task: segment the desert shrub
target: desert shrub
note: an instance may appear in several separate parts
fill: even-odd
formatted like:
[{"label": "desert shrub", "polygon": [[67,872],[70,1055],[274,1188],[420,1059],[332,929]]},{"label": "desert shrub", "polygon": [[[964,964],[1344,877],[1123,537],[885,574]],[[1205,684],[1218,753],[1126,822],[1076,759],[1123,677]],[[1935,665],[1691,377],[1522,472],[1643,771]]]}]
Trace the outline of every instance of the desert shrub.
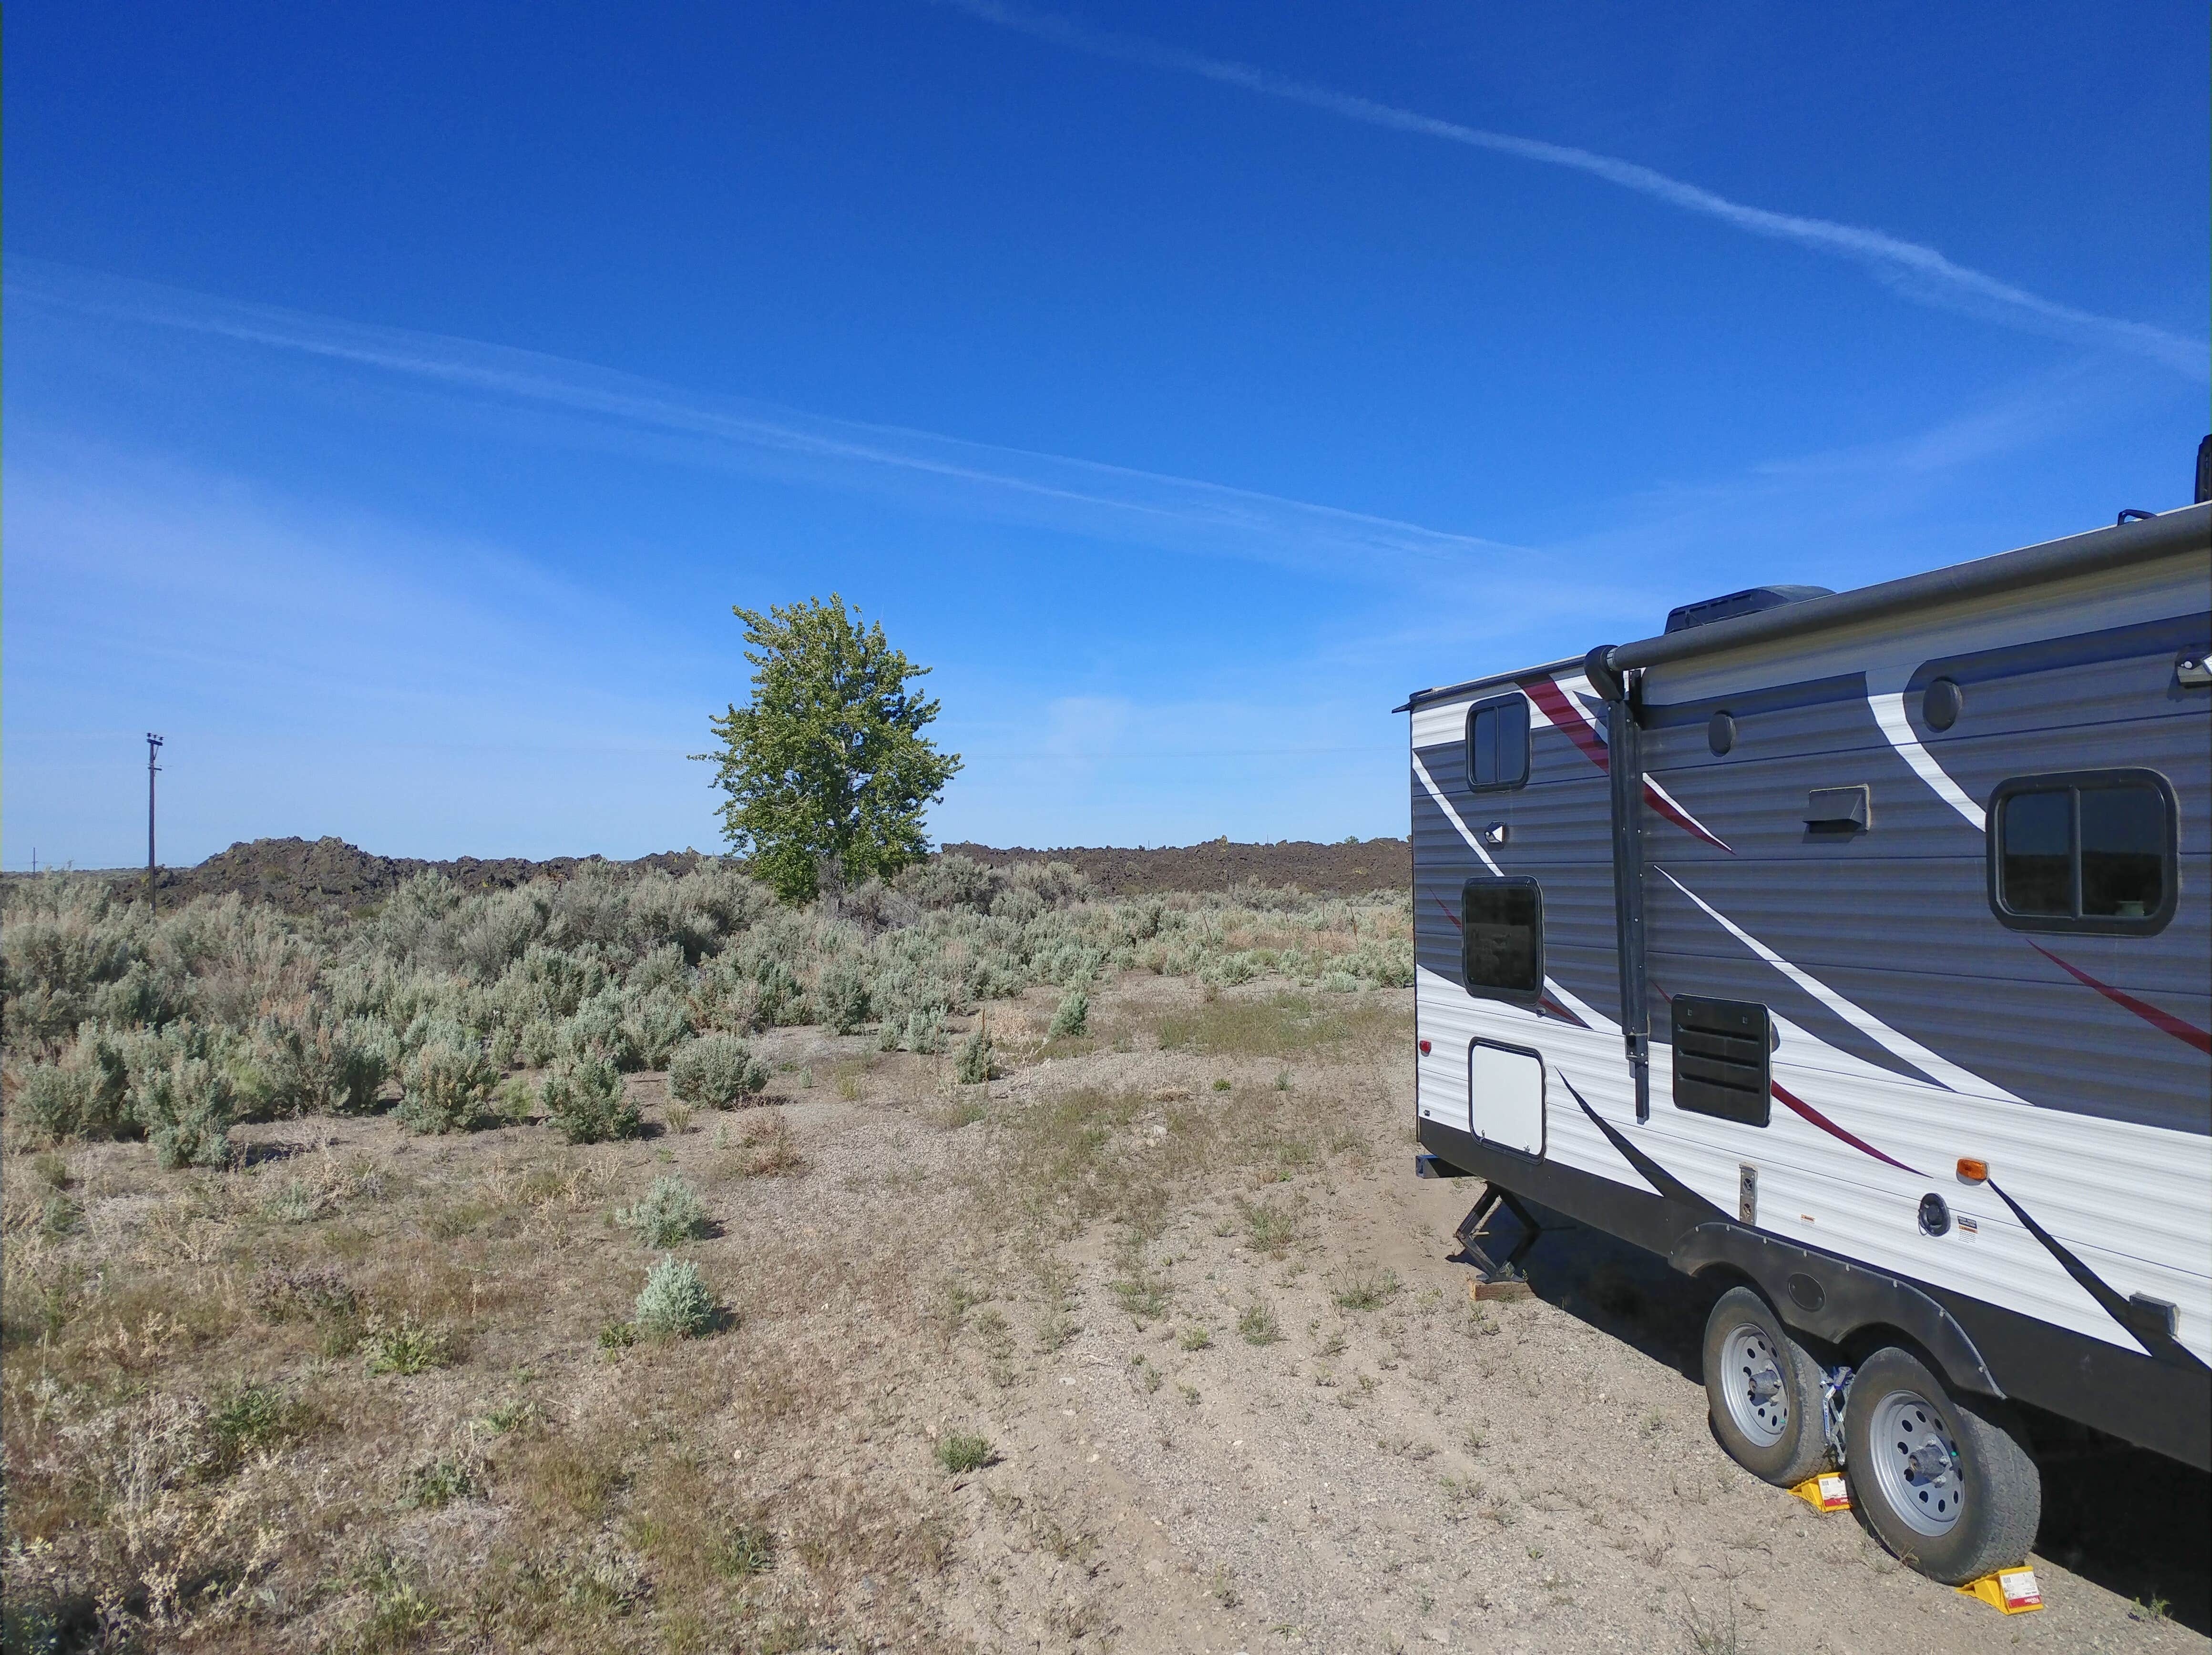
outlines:
[{"label": "desert shrub", "polygon": [[766,1528],[744,1524],[728,1530],[715,1541],[709,1557],[714,1569],[729,1579],[740,1581],[766,1572],[774,1564],[775,1538]]},{"label": "desert shrub", "polygon": [[617,1212],[617,1222],[632,1231],[647,1248],[659,1252],[705,1234],[707,1215],[695,1191],[679,1177],[665,1175],[657,1178],[637,1205]]},{"label": "desert shrub", "polygon": [[15,1100],[21,1118],[41,1136],[52,1141],[70,1137],[107,1138],[131,1135],[137,1125],[130,1106],[129,1072],[123,1045],[95,1021],[81,1026],[75,1039],[57,1064],[34,1064],[23,1071]]},{"label": "desert shrub", "polygon": [[277,1444],[297,1432],[304,1410],[279,1387],[268,1384],[238,1382],[222,1387],[210,1400],[208,1419],[222,1463],[233,1465],[255,1451]]},{"label": "desert shrub", "polygon": [[976,1434],[952,1430],[941,1437],[935,1445],[934,1457],[947,1474],[960,1475],[982,1468],[993,1463],[996,1458],[993,1445],[988,1440]]},{"label": "desert shrub", "polygon": [[555,1024],[573,1015],[584,1000],[599,992],[608,981],[605,966],[596,955],[574,954],[539,943],[532,944],[501,975],[493,996],[512,1021],[526,1021],[535,1017]]},{"label": "desert shrub", "polygon": [[763,1023],[772,1028],[794,1026],[805,1022],[811,1012],[804,988],[787,962],[775,957],[763,960],[754,973],[757,997],[757,1015]]},{"label": "desert shrub", "polygon": [[526,1125],[537,1118],[539,1102],[539,1088],[526,1077],[519,1075],[509,1076],[501,1082],[491,1094],[489,1107],[492,1116],[503,1125]]},{"label": "desert shrub", "polygon": [[672,1053],[692,1034],[684,998],[667,987],[654,987],[627,999],[622,1028],[630,1050],[635,1053],[638,1067],[657,1070],[666,1068]]},{"label": "desert shrub", "polygon": [[410,1469],[401,1503],[415,1508],[437,1510],[456,1500],[467,1498],[477,1491],[477,1481],[474,1467],[469,1459],[459,1455],[445,1454]]},{"label": "desert shrub", "polygon": [[893,887],[923,908],[930,910],[979,909],[988,906],[998,882],[994,870],[958,852],[946,852],[928,862],[910,866],[897,876]]},{"label": "desert shrub", "polygon": [[592,1053],[600,1056],[623,1073],[640,1068],[641,1058],[624,1015],[627,1009],[619,991],[611,985],[580,1003],[574,1014],[562,1026],[560,1041],[562,1054],[574,1061]]},{"label": "desert shrub", "polygon": [[1028,971],[1010,949],[994,944],[981,946],[969,958],[963,979],[966,999],[975,1002],[1009,998],[1019,993],[1032,980]]},{"label": "desert shrub", "polygon": [[788,1175],[801,1171],[805,1164],[795,1135],[779,1112],[774,1112],[749,1128],[738,1154],[726,1164],[727,1170],[738,1176],[750,1178]]},{"label": "desert shrub", "polygon": [[704,1034],[678,1047],[670,1064],[670,1088],[676,1096],[691,1104],[725,1109],[763,1090],[769,1076],[767,1066],[754,1057],[744,1042],[730,1034],[717,1033]]},{"label": "desert shrub", "polygon": [[642,1132],[642,1117],[628,1096],[620,1073],[606,1058],[595,1052],[587,1053],[557,1070],[544,1082],[543,1100],[548,1117],[569,1143],[580,1144],[636,1137]]},{"label": "desert shrub", "polygon": [[556,1025],[542,1017],[531,1017],[515,1033],[514,1046],[514,1062],[520,1065],[532,1068],[542,1068],[551,1063],[561,1051],[559,1029]]},{"label": "desert shrub", "polygon": [[138,959],[119,978],[101,986],[90,998],[90,1015],[114,1026],[160,1028],[190,1014],[194,1009],[191,984],[173,966],[158,966]]},{"label": "desert shrub", "polygon": [[1401,1283],[1393,1270],[1370,1266],[1347,1266],[1337,1273],[1331,1282],[1333,1300],[1342,1308],[1369,1311],[1378,1307],[1401,1291]]},{"label": "desert shrub", "polygon": [[867,1020],[871,1006],[867,979],[860,964],[842,955],[823,968],[817,985],[817,998],[823,1021],[841,1034],[853,1034]]},{"label": "desert shrub", "polygon": [[938,1006],[931,1005],[916,1009],[908,1013],[902,1039],[906,1049],[919,1054],[939,1054],[945,1048],[944,1012]]},{"label": "desert shrub", "polygon": [[760,1025],[761,991],[757,982],[727,959],[715,959],[702,965],[692,981],[686,1011],[692,1027],[702,1034],[714,1029],[743,1035]]},{"label": "desert shrub", "polygon": [[1006,879],[1011,887],[1032,892],[1048,907],[1060,908],[1088,899],[1093,892],[1090,882],[1073,864],[1051,860],[1024,860],[1006,870]]},{"label": "desert shrub", "polygon": [[1086,1032],[1090,1007],[1089,996],[1080,987],[1069,991],[1059,1002],[1048,1028],[1048,1034],[1054,1038],[1079,1036]]},{"label": "desert shrub", "polygon": [[298,1021],[264,1016],[257,1023],[251,1051],[240,1073],[240,1089],[248,1113],[263,1118],[313,1112],[356,1114],[371,1111],[388,1070],[389,1030],[368,1019],[336,1021],[319,1009]]},{"label": "desert shrub", "polygon": [[1021,924],[1035,918],[1045,911],[1047,905],[1034,889],[1024,886],[1001,889],[992,900],[988,911],[993,917]]},{"label": "desert shrub", "polygon": [[1269,962],[1261,958],[1255,951],[1242,950],[1214,955],[1206,959],[1199,966],[1196,974],[1202,983],[1221,986],[1234,986],[1251,981],[1267,969]]},{"label": "desert shrub", "polygon": [[500,1076],[479,1045],[453,1030],[431,1040],[407,1060],[402,1070],[403,1098],[396,1117],[410,1130],[425,1134],[472,1128],[483,1114]]},{"label": "desert shrub", "polygon": [[1238,1207],[1246,1228],[1248,1246],[1254,1251],[1281,1258],[1297,1238],[1298,1228],[1295,1212],[1272,1201],[1252,1204],[1239,1201]]},{"label": "desert shrub", "polygon": [[131,1090],[131,1110],[153,1145],[159,1165],[172,1169],[185,1166],[218,1167],[229,1161],[228,1130],[236,1119],[236,1101],[230,1077],[220,1066],[204,1058],[177,1055],[150,1067],[135,1079]]},{"label": "desert shrub", "polygon": [[410,1317],[395,1325],[371,1326],[361,1343],[368,1372],[373,1374],[416,1375],[450,1363],[454,1355],[451,1339],[444,1330],[416,1322]]},{"label": "desert shrub", "polygon": [[6,997],[9,1044],[18,1051],[28,1046],[52,1052],[86,1017],[103,1015],[108,991],[144,961],[146,928],[101,888],[58,876],[9,889],[6,924],[0,928],[0,990]]},{"label": "desert shrub", "polygon": [[643,1337],[663,1339],[699,1337],[712,1329],[717,1309],[695,1262],[665,1257],[653,1266],[635,1305],[634,1325]]},{"label": "desert shrub", "polygon": [[933,1003],[912,1008],[902,1018],[884,1018],[883,1031],[875,1043],[886,1051],[897,1051],[901,1048],[928,1053],[945,1050],[945,1009]]},{"label": "desert shrub", "polygon": [[993,1046],[987,1031],[979,1028],[963,1040],[955,1058],[955,1077],[962,1084],[981,1084],[991,1078],[993,1064]]},{"label": "desert shrub", "polygon": [[624,976],[625,986],[641,991],[659,989],[681,990],[686,986],[691,973],[684,948],[673,942],[662,943],[650,949]]},{"label": "desert shrub", "polygon": [[1281,1337],[1278,1319],[1272,1308],[1264,1302],[1255,1300],[1240,1312],[1237,1323],[1238,1332],[1246,1343],[1257,1346],[1277,1343]]}]

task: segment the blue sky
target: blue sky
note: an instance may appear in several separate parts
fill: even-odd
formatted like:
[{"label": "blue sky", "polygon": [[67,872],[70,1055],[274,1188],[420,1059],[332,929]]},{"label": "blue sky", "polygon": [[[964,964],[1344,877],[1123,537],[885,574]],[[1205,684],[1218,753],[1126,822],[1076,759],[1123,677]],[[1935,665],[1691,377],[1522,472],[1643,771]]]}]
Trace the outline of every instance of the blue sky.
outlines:
[{"label": "blue sky", "polygon": [[333,833],[392,855],[609,853],[714,844],[705,721],[745,688],[731,609],[840,591],[934,671],[944,742],[968,761],[931,823],[939,837],[1048,846],[1402,833],[1404,691],[1656,631],[1671,604],[1765,580],[1850,586],[2185,503],[2207,411],[2207,19],[2202,6],[1942,8],[1088,5],[1076,10],[858,0],[742,8],[69,6],[10,5],[5,38],[4,862],[126,864],[143,856],[143,731],[164,732],[163,860],[265,834]]}]

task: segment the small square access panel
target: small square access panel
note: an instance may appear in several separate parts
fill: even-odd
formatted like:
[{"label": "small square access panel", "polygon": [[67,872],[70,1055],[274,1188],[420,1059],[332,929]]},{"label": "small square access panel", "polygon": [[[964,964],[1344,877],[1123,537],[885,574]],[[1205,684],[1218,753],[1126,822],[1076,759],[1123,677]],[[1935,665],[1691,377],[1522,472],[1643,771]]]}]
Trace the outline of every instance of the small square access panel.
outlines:
[{"label": "small square access panel", "polygon": [[1478,1040],[1471,1043],[1469,1052],[1469,1131],[1487,1144],[1534,1157],[1542,1157],[1546,1148],[1545,1066],[1540,1052]]}]

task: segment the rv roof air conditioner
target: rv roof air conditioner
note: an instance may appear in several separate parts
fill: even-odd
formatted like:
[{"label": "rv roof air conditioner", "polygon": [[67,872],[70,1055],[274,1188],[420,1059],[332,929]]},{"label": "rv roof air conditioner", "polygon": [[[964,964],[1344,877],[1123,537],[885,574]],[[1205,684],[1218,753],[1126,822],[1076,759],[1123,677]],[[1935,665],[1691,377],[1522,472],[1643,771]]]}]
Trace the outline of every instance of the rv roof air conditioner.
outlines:
[{"label": "rv roof air conditioner", "polygon": [[1832,589],[1814,585],[1786,585],[1756,587],[1675,608],[1670,611],[1664,631],[1668,634],[1832,594]]}]

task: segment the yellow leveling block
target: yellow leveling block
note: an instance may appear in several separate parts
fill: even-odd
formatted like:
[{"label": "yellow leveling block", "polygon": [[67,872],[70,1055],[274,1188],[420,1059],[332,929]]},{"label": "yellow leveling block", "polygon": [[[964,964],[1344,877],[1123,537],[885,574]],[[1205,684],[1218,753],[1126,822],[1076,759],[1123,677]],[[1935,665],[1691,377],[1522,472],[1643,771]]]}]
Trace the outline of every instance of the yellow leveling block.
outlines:
[{"label": "yellow leveling block", "polygon": [[1831,1472],[1817,1475],[1795,1486],[1789,1491],[1822,1513],[1849,1510],[1851,1505],[1844,1476],[1841,1473]]},{"label": "yellow leveling block", "polygon": [[2008,1615],[2042,1610],[2044,1605],[2034,1573],[2031,1567],[2024,1566],[2001,1570],[1956,1588],[1961,1594],[1976,1597]]}]

